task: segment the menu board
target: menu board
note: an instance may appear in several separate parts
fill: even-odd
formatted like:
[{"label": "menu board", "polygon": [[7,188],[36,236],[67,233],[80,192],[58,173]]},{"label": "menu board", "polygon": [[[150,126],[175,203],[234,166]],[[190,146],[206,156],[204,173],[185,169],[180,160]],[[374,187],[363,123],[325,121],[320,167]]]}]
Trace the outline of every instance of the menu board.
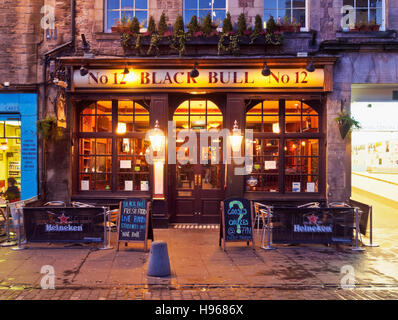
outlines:
[{"label": "menu board", "polygon": [[247,242],[252,241],[254,247],[253,231],[252,224],[252,208],[251,203],[249,200],[241,198],[230,198],[223,201],[222,206],[222,228],[221,226],[222,231],[220,234],[220,241],[222,237],[224,241],[224,251],[225,249],[225,242],[232,241],[245,241]]},{"label": "menu board", "polygon": [[150,224],[150,230],[153,241],[153,236],[152,227],[150,221],[150,217],[149,208],[151,203],[144,199],[131,198],[133,199],[124,199],[120,204],[120,211],[118,227],[118,243],[117,250],[119,250],[119,242],[144,242],[146,251],[147,246],[148,232],[148,227]]}]

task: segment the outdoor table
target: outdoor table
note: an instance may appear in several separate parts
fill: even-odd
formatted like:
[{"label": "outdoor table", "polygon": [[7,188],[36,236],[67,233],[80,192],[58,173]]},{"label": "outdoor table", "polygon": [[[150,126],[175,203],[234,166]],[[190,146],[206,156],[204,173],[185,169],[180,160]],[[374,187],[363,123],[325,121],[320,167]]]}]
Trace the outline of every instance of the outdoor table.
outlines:
[{"label": "outdoor table", "polygon": [[325,244],[336,243],[347,243],[351,244],[353,240],[354,214],[354,208],[348,207],[321,207],[317,208],[305,207],[300,208],[298,207],[274,206],[272,209],[272,243],[298,244],[299,243],[321,243]]}]

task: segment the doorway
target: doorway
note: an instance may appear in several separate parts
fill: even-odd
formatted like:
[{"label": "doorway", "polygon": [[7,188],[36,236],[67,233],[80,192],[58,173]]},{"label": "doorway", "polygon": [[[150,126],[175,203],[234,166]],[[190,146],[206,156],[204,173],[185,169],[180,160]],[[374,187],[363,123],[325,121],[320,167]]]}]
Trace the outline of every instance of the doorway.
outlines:
[{"label": "doorway", "polygon": [[189,99],[180,104],[172,116],[176,124],[176,164],[171,166],[171,176],[170,193],[173,199],[173,212],[172,221],[179,223],[219,223],[220,201],[224,199],[225,179],[225,167],[223,163],[223,137],[206,137],[207,144],[203,144],[204,138],[201,143],[200,134],[221,130],[223,126],[223,116],[221,111],[215,103],[206,99]]}]

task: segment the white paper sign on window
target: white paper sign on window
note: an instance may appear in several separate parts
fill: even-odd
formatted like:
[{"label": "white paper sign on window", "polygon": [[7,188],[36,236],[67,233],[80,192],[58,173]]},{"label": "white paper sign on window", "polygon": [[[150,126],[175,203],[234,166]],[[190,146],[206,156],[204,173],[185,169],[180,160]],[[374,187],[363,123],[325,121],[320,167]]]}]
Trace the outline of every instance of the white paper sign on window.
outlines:
[{"label": "white paper sign on window", "polygon": [[89,189],[89,180],[82,180],[81,183],[81,190],[84,191],[88,191]]},{"label": "white paper sign on window", "polygon": [[147,181],[141,181],[141,191],[149,191],[149,182]]},{"label": "white paper sign on window", "polygon": [[315,183],[313,182],[308,182],[307,185],[307,190],[305,191],[310,192],[315,192]]},{"label": "white paper sign on window", "polygon": [[132,191],[133,189],[133,181],[129,180],[125,180],[125,191]]},{"label": "white paper sign on window", "polygon": [[120,169],[131,169],[131,160],[120,160]]},{"label": "white paper sign on window", "polygon": [[292,185],[292,192],[300,192],[301,187],[300,186],[300,182],[293,182]]},{"label": "white paper sign on window", "polygon": [[276,169],[276,161],[265,161],[264,164],[264,170],[272,170]]}]

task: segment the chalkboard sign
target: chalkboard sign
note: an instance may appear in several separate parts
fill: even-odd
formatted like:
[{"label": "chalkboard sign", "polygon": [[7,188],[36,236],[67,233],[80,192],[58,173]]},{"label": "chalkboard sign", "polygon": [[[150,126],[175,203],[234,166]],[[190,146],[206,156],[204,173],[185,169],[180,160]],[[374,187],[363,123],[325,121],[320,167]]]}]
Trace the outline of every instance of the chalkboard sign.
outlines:
[{"label": "chalkboard sign", "polygon": [[222,225],[220,229],[220,245],[221,243],[221,237],[224,241],[223,247],[225,251],[225,242],[231,241],[246,241],[248,245],[251,240],[254,247],[253,231],[252,224],[252,206],[250,201],[246,199],[238,198],[230,198],[223,201],[221,205]]},{"label": "chalkboard sign", "polygon": [[104,208],[100,207],[79,208],[55,207],[24,207],[23,211],[25,230],[27,242],[79,242],[83,243],[100,242],[104,242],[104,217],[105,215]]},{"label": "chalkboard sign", "polygon": [[149,234],[149,238],[153,240],[153,234],[151,217],[150,212],[150,202],[144,199],[125,199],[120,203],[119,212],[120,212],[118,224],[118,244],[117,249],[118,251],[120,242],[130,242],[143,242],[145,246],[145,250],[147,250],[147,246],[148,232]]}]

